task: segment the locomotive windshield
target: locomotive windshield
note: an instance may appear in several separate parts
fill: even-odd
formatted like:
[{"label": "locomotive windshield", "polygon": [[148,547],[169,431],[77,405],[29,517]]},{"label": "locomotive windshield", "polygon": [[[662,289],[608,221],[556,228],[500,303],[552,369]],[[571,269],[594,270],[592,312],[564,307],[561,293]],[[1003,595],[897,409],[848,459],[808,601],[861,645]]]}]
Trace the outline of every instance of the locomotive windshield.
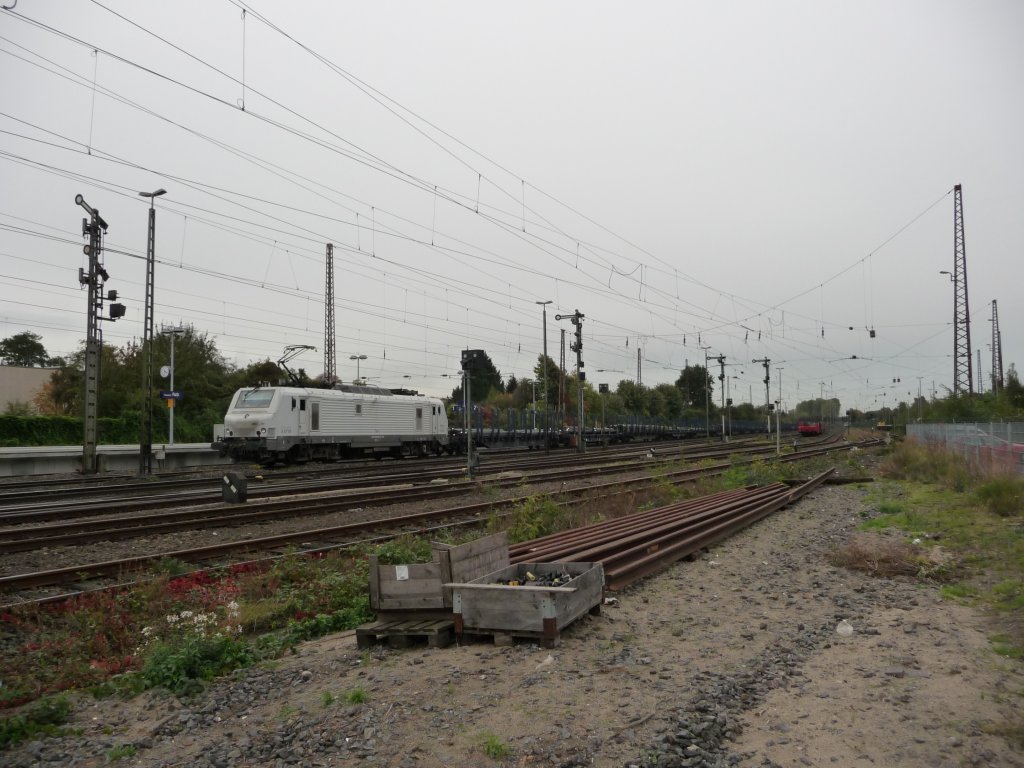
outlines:
[{"label": "locomotive windshield", "polygon": [[257,389],[255,390],[248,390],[240,392],[235,408],[268,408],[272,400],[274,393],[274,389]]}]

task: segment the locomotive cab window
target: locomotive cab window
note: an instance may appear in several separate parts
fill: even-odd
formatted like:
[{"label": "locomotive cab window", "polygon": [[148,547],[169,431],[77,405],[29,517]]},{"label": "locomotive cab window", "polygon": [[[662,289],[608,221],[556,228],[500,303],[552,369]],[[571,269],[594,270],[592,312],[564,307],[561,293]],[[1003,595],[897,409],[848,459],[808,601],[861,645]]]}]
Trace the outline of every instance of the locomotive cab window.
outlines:
[{"label": "locomotive cab window", "polygon": [[269,408],[274,394],[274,389],[256,389],[254,390],[244,391],[240,392],[236,405],[237,408]]},{"label": "locomotive cab window", "polygon": [[300,399],[299,402],[299,410],[301,411],[305,411],[306,409],[306,400],[304,399]]}]

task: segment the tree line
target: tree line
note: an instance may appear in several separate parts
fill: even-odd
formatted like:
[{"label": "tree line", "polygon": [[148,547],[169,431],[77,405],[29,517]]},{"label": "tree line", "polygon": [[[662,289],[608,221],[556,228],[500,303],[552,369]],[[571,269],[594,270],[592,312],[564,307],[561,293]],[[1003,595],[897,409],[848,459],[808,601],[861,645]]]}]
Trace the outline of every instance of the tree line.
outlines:
[{"label": "tree line", "polygon": [[[0,341],[0,364],[54,369],[32,403],[9,403],[0,418],[0,445],[74,444],[81,440],[84,405],[84,346],[67,359],[49,356],[39,335],[26,331]],[[185,396],[175,403],[175,439],[180,442],[209,442],[214,424],[221,423],[235,390],[249,385],[286,383],[288,373],[268,358],[240,368],[227,362],[210,336],[190,327],[173,337],[175,388]],[[168,407],[158,394],[171,383],[158,375],[161,367],[170,363],[172,334],[158,332],[152,341],[153,387],[146,393],[143,384],[144,351],[135,339],[120,347],[102,345],[98,410],[100,439],[104,443],[138,443],[142,408],[152,409],[153,443],[160,443],[167,431]],[[716,396],[716,380],[703,365],[686,365],[675,382],[648,386],[623,378],[603,391],[587,379],[582,382],[586,427],[641,418],[661,423],[702,422],[707,418],[715,424],[721,412],[720,393]],[[873,410],[843,410],[838,398],[815,398],[802,401],[783,415],[783,419],[870,424],[875,422],[1024,420],[1024,389],[1012,364],[1003,387],[996,393],[902,400]],[[470,375],[473,404],[491,413],[550,414],[551,425],[575,427],[579,411],[579,381],[574,373],[562,371],[551,357],[539,354],[532,378],[511,376],[506,380],[485,352]],[[750,421],[764,419],[764,405],[735,403],[727,408],[733,420]],[[463,396],[461,382],[447,399],[450,421],[460,424]],[[303,386],[323,386],[322,377],[310,377],[301,368],[293,374]]]}]

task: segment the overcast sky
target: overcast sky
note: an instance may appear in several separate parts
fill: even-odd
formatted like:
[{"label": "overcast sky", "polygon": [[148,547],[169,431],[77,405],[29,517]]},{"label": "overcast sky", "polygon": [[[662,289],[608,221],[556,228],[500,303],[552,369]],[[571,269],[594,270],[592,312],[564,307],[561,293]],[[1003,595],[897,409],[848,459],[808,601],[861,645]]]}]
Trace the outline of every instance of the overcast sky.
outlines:
[{"label": "overcast sky", "polygon": [[143,333],[147,204],[138,191],[168,190],[157,202],[155,325],[193,324],[235,365],[280,357],[288,344],[313,345],[291,364],[315,376],[325,369],[325,246],[334,243],[337,375],[355,379],[354,355],[367,355],[358,372],[377,383],[446,395],[464,347],[485,349],[505,376],[530,377],[542,344],[542,301],[548,300],[548,353],[557,361],[563,327],[568,364],[573,327],[555,315],[582,311],[585,371],[593,384],[637,378],[647,385],[675,381],[684,365],[724,354],[733,399],[764,403],[764,358],[770,359],[771,395],[789,406],[824,393],[866,410],[953,386],[953,286],[942,270],[954,270],[954,185],[962,184],[975,388],[979,349],[985,390],[990,388],[993,299],[998,302],[1004,366],[1024,360],[1024,45],[1024,2],[750,2],[288,3],[19,0],[0,17],[0,339],[28,330],[40,335],[50,355],[71,355],[85,339],[86,296],[77,283],[83,255],[78,193],[109,223],[103,262],[128,314],[103,326],[105,343],[122,346]]}]

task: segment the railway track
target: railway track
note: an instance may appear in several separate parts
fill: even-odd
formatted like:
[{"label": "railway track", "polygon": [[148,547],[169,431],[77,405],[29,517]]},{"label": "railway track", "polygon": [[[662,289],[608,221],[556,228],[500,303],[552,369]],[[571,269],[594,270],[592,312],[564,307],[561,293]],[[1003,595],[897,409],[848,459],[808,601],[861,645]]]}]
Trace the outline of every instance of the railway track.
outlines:
[{"label": "railway track", "polygon": [[[63,493],[58,489],[49,489],[39,492],[22,489],[9,492],[0,491],[0,527],[52,520],[67,520],[82,517],[153,510],[176,506],[214,504],[222,499],[222,474],[184,480],[120,483],[105,487],[76,488]],[[338,475],[334,473],[318,473],[312,477],[289,478],[280,482],[275,475],[253,475],[249,476],[249,497],[254,500],[319,492],[334,492],[402,484],[416,485],[439,480],[455,481],[465,478],[465,468],[449,465],[436,469],[423,465],[401,467],[372,475]],[[488,463],[477,475],[486,478],[506,472],[524,471],[538,472],[548,468],[569,467],[612,466],[646,457],[650,449],[595,453],[578,458],[563,456],[548,460],[538,454],[533,458]],[[657,451],[657,461],[714,459],[729,455],[753,452],[767,454],[775,451],[762,441],[729,444],[729,448],[709,448],[698,450],[691,446],[670,446]]]},{"label": "railway track", "polygon": [[[159,560],[172,558],[206,567],[255,558],[271,558],[297,546],[303,552],[314,553],[340,549],[380,538],[389,538],[408,531],[427,532],[435,528],[479,525],[502,507],[509,507],[528,497],[521,496],[509,499],[480,502],[413,514],[305,530],[187,549],[156,552],[144,555],[9,575],[0,578],[0,590],[8,595],[12,604],[27,599],[58,599],[102,586],[97,580],[121,582],[126,574],[137,574]],[[48,532],[53,535],[31,536],[13,535],[2,540],[8,551],[54,547],[110,537],[115,531],[131,537],[143,535],[144,527],[132,531],[124,524],[112,527],[106,520],[108,528]],[[650,485],[650,477],[639,479],[614,480],[579,491],[579,498],[588,499],[620,493],[639,485]],[[306,515],[322,512],[332,503],[351,508],[352,497],[333,498],[318,496],[291,500],[285,503],[302,506]],[[713,467],[688,468],[663,473],[659,476],[672,483],[690,482],[702,474],[726,471],[734,462],[725,462]],[[222,527],[241,524],[241,515],[280,515],[281,509],[239,510],[234,518],[209,524]],[[783,456],[784,461],[802,460],[834,450],[834,445]],[[180,525],[166,520],[153,522],[147,533],[163,532],[157,527]],[[47,595],[32,597],[24,592],[44,587],[51,589]],[[563,470],[573,477],[580,477],[579,467]],[[520,478],[507,478],[507,482],[520,483]],[[184,523],[195,527],[197,520]],[[443,488],[434,491],[451,491],[456,489]],[[570,500],[562,499],[561,503],[570,504]],[[55,587],[63,590],[52,593]]]}]

